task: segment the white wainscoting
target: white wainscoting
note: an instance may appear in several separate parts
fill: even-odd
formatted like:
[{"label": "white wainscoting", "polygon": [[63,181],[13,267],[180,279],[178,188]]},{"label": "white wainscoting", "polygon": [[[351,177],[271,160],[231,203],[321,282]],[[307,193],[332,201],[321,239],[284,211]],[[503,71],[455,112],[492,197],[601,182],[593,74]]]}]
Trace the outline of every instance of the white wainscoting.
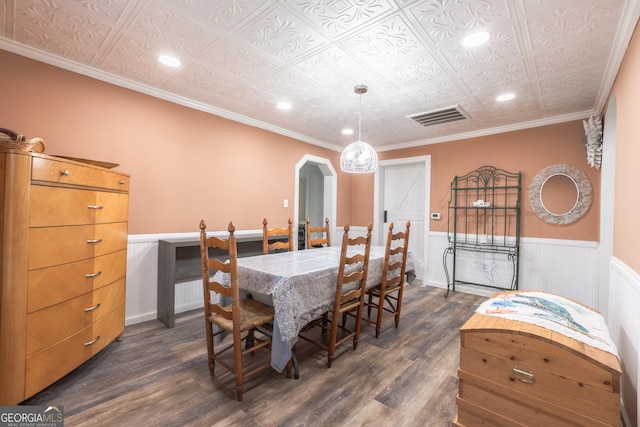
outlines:
[{"label": "white wainscoting", "polygon": [[[169,234],[143,235],[128,235],[127,278],[125,321],[126,326],[157,318],[158,248],[158,241],[165,239],[199,239],[199,233],[173,233]],[[175,314],[203,307],[202,284],[201,279],[192,281],[176,283],[175,290]],[[238,238],[262,236],[262,230],[240,230],[235,233]],[[216,231],[207,234],[225,238],[228,236],[228,232]]]},{"label": "white wainscoting", "polygon": [[[598,279],[596,262],[597,242],[548,239],[522,238],[520,244],[519,289],[538,290],[558,294],[577,301],[597,309]],[[448,247],[447,232],[431,232],[430,237],[428,280],[429,285],[446,288],[446,278],[443,266],[443,252]],[[456,291],[461,291],[488,296],[496,292],[496,289],[474,286],[456,285]],[[498,271],[494,274],[499,278],[506,277],[507,281],[497,282],[510,284],[511,264],[498,262],[493,268],[506,271]],[[467,258],[473,258],[474,253],[466,253],[461,259],[479,266],[486,273],[491,267],[482,267],[488,258],[469,261]],[[458,273],[469,266],[458,264]]]},{"label": "white wainscoting", "polygon": [[607,323],[610,335],[617,347],[621,362],[622,374],[621,386],[622,396],[622,412],[627,426],[640,426],[640,416],[637,411],[640,406],[640,398],[637,387],[640,383],[639,369],[640,363],[639,351],[640,347],[640,275],[615,257],[610,262],[610,278],[609,313]]}]

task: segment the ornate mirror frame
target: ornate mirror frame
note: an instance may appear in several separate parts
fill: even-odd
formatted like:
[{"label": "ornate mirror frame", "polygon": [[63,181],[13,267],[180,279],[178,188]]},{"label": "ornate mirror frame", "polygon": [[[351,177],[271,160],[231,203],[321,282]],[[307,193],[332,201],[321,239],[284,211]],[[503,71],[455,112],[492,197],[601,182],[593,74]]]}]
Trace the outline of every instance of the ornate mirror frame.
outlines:
[{"label": "ornate mirror frame", "polygon": [[[580,170],[572,166],[565,164],[557,164],[546,167],[536,175],[531,184],[529,191],[529,200],[535,214],[542,220],[550,224],[564,225],[573,223],[582,217],[589,210],[592,200],[592,186],[587,176]],[[555,214],[548,211],[544,206],[542,199],[542,189],[547,180],[556,175],[562,175],[568,177],[575,183],[577,191],[577,199],[575,204],[572,209],[563,214]]]}]

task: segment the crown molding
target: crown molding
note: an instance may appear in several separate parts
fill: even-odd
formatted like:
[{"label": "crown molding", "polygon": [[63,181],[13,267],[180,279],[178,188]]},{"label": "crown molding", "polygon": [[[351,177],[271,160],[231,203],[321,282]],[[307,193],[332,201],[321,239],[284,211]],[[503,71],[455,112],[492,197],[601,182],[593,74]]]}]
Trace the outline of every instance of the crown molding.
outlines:
[{"label": "crown molding", "polygon": [[511,125],[484,129],[482,130],[445,136],[443,137],[413,141],[405,143],[386,146],[380,148],[376,147],[376,150],[380,152],[408,148],[466,139],[509,132],[551,125],[578,120],[582,120],[598,113],[593,110],[558,116],[545,119],[519,123]]}]

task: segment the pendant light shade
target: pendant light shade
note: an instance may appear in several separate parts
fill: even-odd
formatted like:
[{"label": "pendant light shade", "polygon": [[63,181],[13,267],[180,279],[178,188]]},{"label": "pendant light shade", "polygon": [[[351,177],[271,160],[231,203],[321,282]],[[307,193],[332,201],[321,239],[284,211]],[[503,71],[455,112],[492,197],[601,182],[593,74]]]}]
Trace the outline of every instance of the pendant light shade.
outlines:
[{"label": "pendant light shade", "polygon": [[360,106],[358,132],[358,141],[350,144],[344,149],[341,155],[340,162],[341,170],[350,173],[371,173],[376,171],[378,163],[378,157],[374,148],[367,143],[361,140],[361,95],[367,92],[367,85],[357,85],[354,89],[355,93],[360,95]]},{"label": "pendant light shade", "polygon": [[368,173],[375,172],[377,168],[378,160],[377,154],[374,148],[366,142],[361,141],[357,141],[350,144],[343,150],[340,161],[342,171],[352,173]]}]

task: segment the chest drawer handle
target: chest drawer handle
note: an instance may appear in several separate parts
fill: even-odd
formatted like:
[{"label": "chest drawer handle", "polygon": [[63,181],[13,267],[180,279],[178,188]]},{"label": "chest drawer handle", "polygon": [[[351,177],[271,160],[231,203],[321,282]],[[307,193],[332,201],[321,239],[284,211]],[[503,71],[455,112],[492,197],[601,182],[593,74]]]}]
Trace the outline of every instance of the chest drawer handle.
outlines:
[{"label": "chest drawer handle", "polygon": [[88,205],[88,209],[103,209],[103,206],[99,205]]},{"label": "chest drawer handle", "polygon": [[99,308],[101,304],[99,302],[98,304],[92,307],[86,308],[85,307],[84,312],[91,312]]},{"label": "chest drawer handle", "polygon": [[126,182],[124,180],[120,180],[119,183],[121,185],[125,185]]},{"label": "chest drawer handle", "polygon": [[70,174],[69,170],[64,170],[59,173],[63,176],[68,176]]},{"label": "chest drawer handle", "polygon": [[515,366],[512,370],[513,374],[515,378],[516,379],[524,383],[531,384],[535,383],[535,375],[531,372],[520,369],[516,367]]},{"label": "chest drawer handle", "polygon": [[98,243],[102,242],[102,239],[90,239],[92,240],[88,240],[85,242],[90,243]]},{"label": "chest drawer handle", "polygon": [[95,273],[87,274],[84,276],[87,278],[93,278],[99,276],[103,272],[99,271]]},{"label": "chest drawer handle", "polygon": [[88,342],[84,343],[84,346],[90,346],[94,344],[99,341],[100,337],[101,336],[97,336],[96,338]]}]

